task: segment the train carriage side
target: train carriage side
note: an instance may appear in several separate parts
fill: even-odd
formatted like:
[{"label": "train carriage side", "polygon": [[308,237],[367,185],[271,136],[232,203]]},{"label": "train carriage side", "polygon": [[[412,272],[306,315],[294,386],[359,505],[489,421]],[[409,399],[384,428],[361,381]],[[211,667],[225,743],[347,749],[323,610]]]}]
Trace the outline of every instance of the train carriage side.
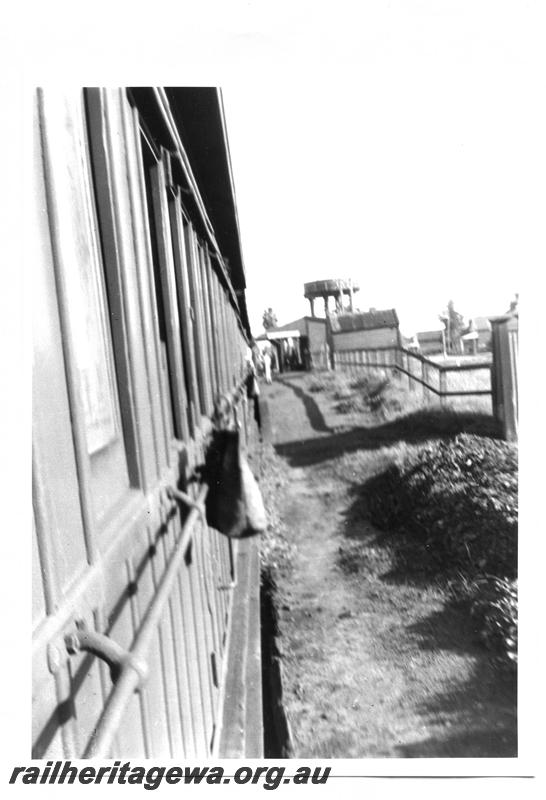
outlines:
[{"label": "train carriage side", "polygon": [[[34,758],[105,757],[201,757],[212,755],[260,756],[260,715],[253,715],[254,730],[230,742],[225,716],[241,700],[230,695],[231,646],[250,651],[248,670],[257,669],[259,642],[249,642],[238,619],[259,613],[249,600],[258,582],[257,547],[253,539],[239,546],[206,525],[198,509],[183,498],[203,499],[206,489],[189,479],[204,457],[215,396],[230,392],[241,405],[242,435],[254,435],[244,393],[237,391],[245,376],[249,329],[244,297],[245,283],[221,98],[216,89],[136,89],[37,90],[35,108],[33,283],[33,675],[32,750]],[[204,149],[194,117],[183,125],[191,108],[198,108],[208,148]]]}]

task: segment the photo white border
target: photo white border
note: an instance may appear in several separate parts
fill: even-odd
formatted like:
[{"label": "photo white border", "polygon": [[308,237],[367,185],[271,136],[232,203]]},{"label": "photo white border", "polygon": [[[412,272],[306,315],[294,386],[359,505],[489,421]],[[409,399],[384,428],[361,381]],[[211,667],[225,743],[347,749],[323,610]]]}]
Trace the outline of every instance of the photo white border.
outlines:
[{"label": "photo white border", "polygon": [[[30,438],[31,288],[27,271],[21,271],[21,246],[25,237],[25,204],[28,200],[32,91],[38,85],[223,85],[247,80],[249,72],[268,80],[284,81],[313,79],[304,47],[298,56],[290,30],[283,29],[283,17],[294,19],[287,6],[299,5],[311,17],[323,3],[281,2],[250,2],[157,3],[149,7],[102,1],[79,9],[72,3],[21,3],[9,12],[3,52],[3,132],[5,178],[2,217],[7,229],[4,244],[12,245],[6,257],[7,290],[1,297],[4,388],[0,421],[4,454],[0,482],[5,519],[1,608],[6,656],[2,660],[1,759],[4,782],[11,766],[28,762],[30,747],[30,536]],[[542,713],[543,629],[541,609],[544,603],[537,572],[542,567],[538,547],[544,535],[539,499],[543,493],[541,467],[534,460],[544,425],[540,408],[545,384],[536,344],[542,342],[540,321],[544,314],[540,273],[544,274],[544,232],[537,231],[537,263],[522,270],[521,335],[522,392],[521,457],[521,660],[519,690],[519,728],[520,756],[516,759],[394,759],[336,760],[331,762],[336,774],[401,776],[536,775],[535,779],[514,786],[510,779],[461,786],[460,781],[409,781],[410,790],[418,786],[419,796],[502,793],[534,796],[543,781],[542,733],[538,727]],[[401,779],[332,779],[326,787],[291,788],[294,792],[321,791],[329,795],[354,789],[370,797],[405,791],[409,784]],[[537,169],[537,196],[521,198],[533,211],[544,206],[546,179],[543,153],[523,153],[524,167]],[[478,1],[461,5],[482,34],[489,15],[493,19],[507,4]],[[529,57],[529,80],[536,82],[536,101],[544,106],[544,62],[537,64]],[[341,37],[348,9],[354,12],[359,3],[338,2],[331,5],[331,25],[339,25]],[[252,31],[262,13],[273,29],[268,37],[254,41]],[[544,22],[539,3],[530,2],[521,10],[539,25]],[[438,15],[448,0],[415,3]],[[359,67],[354,64],[340,64],[340,76]],[[158,29],[150,48],[150,15]],[[224,795],[251,789],[225,786]],[[510,3],[516,16],[522,4]],[[533,48],[536,31],[528,31]],[[363,3],[366,10],[380,3]]]}]

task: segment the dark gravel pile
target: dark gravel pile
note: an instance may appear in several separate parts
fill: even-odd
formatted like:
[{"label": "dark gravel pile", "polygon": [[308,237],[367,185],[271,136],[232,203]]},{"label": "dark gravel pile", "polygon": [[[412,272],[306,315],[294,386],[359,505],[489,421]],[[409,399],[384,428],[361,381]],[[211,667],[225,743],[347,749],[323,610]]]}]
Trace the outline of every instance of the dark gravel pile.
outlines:
[{"label": "dark gravel pile", "polygon": [[453,440],[440,440],[429,443],[370,482],[367,487],[367,502],[372,522],[389,533],[390,543],[400,568],[410,572],[414,571],[448,581],[455,594],[470,601],[484,640],[503,657],[514,662],[516,651],[517,552],[517,447],[508,443],[462,433]]}]

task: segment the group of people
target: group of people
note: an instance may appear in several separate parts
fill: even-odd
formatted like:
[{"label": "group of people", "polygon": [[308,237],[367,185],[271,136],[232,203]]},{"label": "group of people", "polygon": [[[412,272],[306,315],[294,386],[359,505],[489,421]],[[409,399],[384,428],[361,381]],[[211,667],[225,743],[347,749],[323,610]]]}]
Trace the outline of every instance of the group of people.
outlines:
[{"label": "group of people", "polygon": [[272,380],[272,369],[278,369],[278,367],[276,355],[271,345],[269,345],[261,351],[257,345],[253,345],[251,352],[252,363],[256,375],[264,378],[267,384],[271,384]]},{"label": "group of people", "polygon": [[[272,384],[272,373],[289,369],[297,369],[302,367],[294,343],[283,341],[278,352],[276,347],[269,343],[261,349],[254,341],[247,351],[246,360],[248,367],[246,383],[248,398],[254,401],[254,416],[261,431],[260,407],[258,398],[260,393],[258,378],[263,378],[266,384]],[[311,361],[307,339],[302,349],[303,368],[310,369]],[[279,365],[279,359],[283,361]]]}]

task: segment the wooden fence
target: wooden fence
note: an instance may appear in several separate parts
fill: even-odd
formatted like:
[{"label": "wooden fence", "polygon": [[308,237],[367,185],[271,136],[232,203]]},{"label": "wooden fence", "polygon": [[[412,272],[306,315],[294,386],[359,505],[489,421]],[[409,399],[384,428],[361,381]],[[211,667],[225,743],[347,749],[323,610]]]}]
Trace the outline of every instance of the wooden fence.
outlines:
[{"label": "wooden fence", "polygon": [[[372,349],[355,349],[339,351],[333,354],[334,367],[354,371],[366,368],[395,370],[407,376],[409,389],[414,390],[421,386],[424,398],[431,399],[437,396],[443,405],[451,398],[466,397],[492,396],[491,379],[492,364],[484,361],[462,364],[439,363],[407,349],[399,347],[384,347]],[[451,377],[457,377],[459,382],[462,374],[475,377],[474,385],[468,386],[466,379],[463,387],[453,387]],[[478,371],[483,374],[477,376]]]},{"label": "wooden fence", "polygon": [[516,441],[518,437],[519,404],[518,385],[518,351],[519,321],[517,315],[510,314],[491,319],[493,351],[491,361],[482,360],[462,363],[457,359],[457,363],[436,362],[417,353],[401,347],[387,347],[371,349],[348,349],[333,353],[333,367],[356,371],[366,368],[391,369],[407,376],[409,389],[414,390],[421,386],[424,399],[429,400],[437,397],[442,405],[456,398],[491,397],[490,411],[501,426],[503,438],[509,441]]}]

